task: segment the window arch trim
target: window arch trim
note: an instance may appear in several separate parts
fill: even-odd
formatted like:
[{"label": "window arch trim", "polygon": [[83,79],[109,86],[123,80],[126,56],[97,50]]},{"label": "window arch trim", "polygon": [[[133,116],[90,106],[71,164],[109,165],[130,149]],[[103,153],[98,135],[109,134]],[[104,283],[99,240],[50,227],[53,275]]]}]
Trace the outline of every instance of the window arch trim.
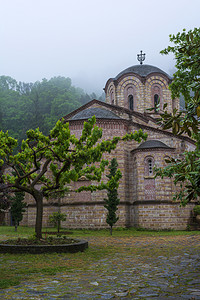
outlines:
[{"label": "window arch trim", "polygon": [[[127,85],[126,84],[126,88],[125,86],[123,93],[124,101],[124,107],[132,111],[136,110],[137,103],[136,98],[137,100],[136,89],[136,88],[133,83],[132,85],[131,83]],[[133,98],[132,99],[132,100],[129,99]],[[131,100],[131,104],[130,102]]]}]

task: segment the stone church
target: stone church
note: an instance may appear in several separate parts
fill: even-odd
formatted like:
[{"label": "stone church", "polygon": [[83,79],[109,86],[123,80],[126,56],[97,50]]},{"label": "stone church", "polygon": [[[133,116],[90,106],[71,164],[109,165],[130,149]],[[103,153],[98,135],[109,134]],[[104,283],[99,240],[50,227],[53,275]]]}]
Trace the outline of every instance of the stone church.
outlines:
[{"label": "stone church", "polygon": [[[63,118],[69,123],[70,129],[76,136],[80,136],[84,122],[95,114],[97,125],[103,129],[103,139],[110,139],[116,136],[122,136],[141,128],[148,136],[147,141],[140,143],[133,141],[119,143],[115,151],[110,154],[109,158],[116,157],[123,176],[118,191],[120,202],[118,210],[119,219],[115,226],[128,227],[132,226],[153,229],[186,229],[190,223],[193,204],[189,204],[183,209],[180,204],[171,200],[176,189],[171,179],[154,178],[153,166],[165,166],[165,158],[170,157],[180,157],[184,151],[194,148],[194,142],[186,136],[175,136],[168,130],[164,130],[155,122],[159,115],[156,105],[159,99],[161,109],[164,103],[168,103],[168,110],[171,111],[175,108],[179,109],[179,99],[172,100],[169,85],[172,79],[169,75],[157,67],[145,64],[141,64],[132,66],[124,70],[106,82],[105,88],[106,102],[93,100],[67,115]],[[67,215],[66,221],[61,224],[65,228],[106,228],[106,211],[103,200],[106,196],[106,191],[76,193],[72,191],[80,186],[91,184],[83,178],[79,181],[74,183],[69,193],[63,198],[59,199],[59,203],[44,202],[44,213],[43,226],[48,226],[48,216],[58,209]],[[24,216],[22,224],[31,226],[35,225],[35,206],[33,201],[29,198],[27,211]],[[153,112],[146,109],[155,107]]]}]

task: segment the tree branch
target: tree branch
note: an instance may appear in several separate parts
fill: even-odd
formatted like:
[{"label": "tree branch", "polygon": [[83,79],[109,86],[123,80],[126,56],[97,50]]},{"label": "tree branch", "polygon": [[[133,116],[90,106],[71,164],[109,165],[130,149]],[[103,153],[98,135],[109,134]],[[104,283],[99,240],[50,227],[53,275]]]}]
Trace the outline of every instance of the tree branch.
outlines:
[{"label": "tree branch", "polygon": [[34,186],[46,172],[47,170],[47,168],[49,164],[51,161],[50,157],[49,159],[47,159],[43,166],[41,171],[38,175],[33,181],[31,185],[33,188]]}]

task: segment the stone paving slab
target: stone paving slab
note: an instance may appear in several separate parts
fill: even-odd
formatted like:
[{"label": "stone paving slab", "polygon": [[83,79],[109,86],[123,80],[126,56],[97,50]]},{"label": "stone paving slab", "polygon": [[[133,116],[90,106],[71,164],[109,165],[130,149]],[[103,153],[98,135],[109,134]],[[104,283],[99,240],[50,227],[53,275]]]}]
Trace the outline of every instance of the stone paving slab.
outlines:
[{"label": "stone paving slab", "polygon": [[[38,280],[34,282],[24,281],[18,286],[0,291],[0,299],[45,299],[49,300],[60,299],[142,299],[157,299],[161,300],[170,299],[200,299],[200,236],[178,236],[176,237],[151,237],[105,238],[99,237],[93,238],[89,238],[89,247],[100,247],[104,242],[109,246],[120,246],[120,251],[115,253],[112,257],[107,257],[99,259],[89,265],[86,271],[81,269],[75,272],[65,273],[67,272],[60,273],[55,276],[46,276],[38,275]],[[156,247],[160,249],[158,257],[140,253],[136,255],[130,249],[137,249],[150,251]]]}]

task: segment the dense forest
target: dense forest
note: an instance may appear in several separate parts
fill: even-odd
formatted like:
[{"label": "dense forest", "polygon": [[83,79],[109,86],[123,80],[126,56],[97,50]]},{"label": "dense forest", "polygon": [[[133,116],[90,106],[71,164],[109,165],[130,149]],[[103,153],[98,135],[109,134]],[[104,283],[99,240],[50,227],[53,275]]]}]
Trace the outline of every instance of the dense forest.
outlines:
[{"label": "dense forest", "polygon": [[0,130],[6,131],[8,130],[10,135],[19,140],[19,144],[26,137],[25,134],[28,129],[32,128],[34,129],[38,127],[43,133],[48,134],[50,129],[52,128],[58,119],[84,104],[95,98],[104,101],[103,96],[97,97],[93,92],[90,96],[80,88],[72,86],[71,79],[63,77],[54,77],[49,80],[45,79],[32,83],[17,82],[16,80],[8,76],[0,76]]}]

